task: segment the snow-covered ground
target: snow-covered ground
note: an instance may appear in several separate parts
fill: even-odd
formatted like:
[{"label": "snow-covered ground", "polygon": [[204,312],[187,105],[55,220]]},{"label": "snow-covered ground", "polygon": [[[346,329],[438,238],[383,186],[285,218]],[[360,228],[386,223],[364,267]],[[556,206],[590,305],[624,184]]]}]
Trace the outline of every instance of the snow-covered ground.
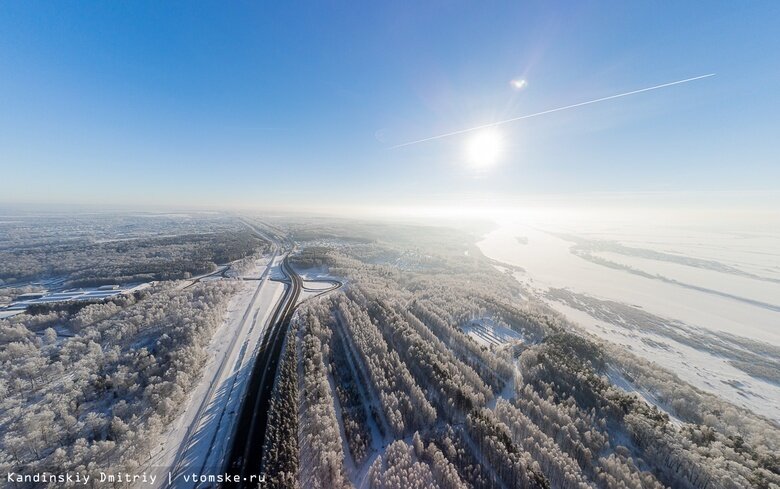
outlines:
[{"label": "snow-covered ground", "polygon": [[[652,313],[709,329],[716,329],[780,346],[780,313],[723,297],[630,273],[624,270],[611,268],[587,260],[571,252],[572,242],[544,231],[525,225],[519,224],[512,227],[503,227],[490,233],[478,245],[485,255],[494,259],[524,268],[527,273],[517,273],[518,279],[540,289],[557,288],[566,288],[602,299],[608,299],[639,306]],[[528,244],[520,245],[515,238],[519,235],[528,236]]]},{"label": "snow-covered ground", "polygon": [[334,284],[329,281],[305,280],[303,282],[303,288],[308,291],[317,292],[325,291],[333,288]]},{"label": "snow-covered ground", "polygon": [[506,327],[502,326],[487,318],[478,320],[474,320],[470,322],[462,328],[464,333],[471,337],[479,344],[487,347],[498,346],[505,344],[511,341],[516,341],[524,339],[521,334]]},{"label": "snow-covered ground", "polygon": [[303,284],[303,288],[298,303],[302,302],[309,299],[337,289],[346,282],[342,277],[335,277],[329,273],[327,267],[320,266],[303,269],[297,268],[295,270],[298,275],[302,278]]},{"label": "snow-covered ground", "polygon": [[[637,224],[521,222],[517,220],[507,220],[477,244],[488,258],[523,268],[512,273],[530,292],[593,334],[628,347],[635,353],[661,364],[692,384],[773,419],[780,420],[780,385],[738,369],[722,354],[708,349],[705,341],[689,342],[692,330],[730,347],[747,349],[749,340],[780,347],[780,233],[772,227],[764,234],[754,231],[739,232],[726,225],[719,231],[683,226],[645,228]],[[643,330],[642,323],[651,317],[663,322],[662,330]],[[561,299],[565,294],[556,294],[555,289],[565,289],[584,302],[574,303]],[[623,317],[633,312],[636,317]]]},{"label": "snow-covered ground", "polygon": [[327,267],[323,266],[316,267],[302,268],[295,267],[295,271],[299,274],[304,281],[313,281],[325,279],[326,280],[332,278]]},{"label": "snow-covered ground", "polygon": [[280,266],[282,257],[276,257],[270,264],[267,260],[245,275],[256,277],[263,275],[263,281],[249,280],[241,282],[241,289],[231,300],[225,320],[213,337],[208,349],[211,355],[196,387],[191,392],[180,416],[170,425],[161,438],[160,444],[151,459],[141,468],[149,473],[154,472],[161,487],[169,487],[168,480],[169,471],[173,473],[173,487],[190,488],[195,486],[176,475],[196,473],[219,474],[228,451],[234,421],[238,415],[245,384],[251,371],[252,361],[274,307],[284,293],[284,284],[266,279]]},{"label": "snow-covered ground", "polygon": [[611,262],[637,270],[681,283],[730,295],[736,298],[743,298],[774,305],[780,308],[780,281],[776,282],[741,276],[675,263],[634,256],[627,256],[623,254],[612,252],[598,252],[593,255]]}]

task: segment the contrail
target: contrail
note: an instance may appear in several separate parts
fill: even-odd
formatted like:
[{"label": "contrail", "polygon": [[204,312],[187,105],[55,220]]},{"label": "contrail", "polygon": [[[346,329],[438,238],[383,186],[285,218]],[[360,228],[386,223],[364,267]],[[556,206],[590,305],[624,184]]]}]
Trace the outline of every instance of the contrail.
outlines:
[{"label": "contrail", "polygon": [[470,132],[489,127],[493,127],[499,125],[552,113],[596,103],[663,88],[715,76],[715,73],[708,74],[662,84],[596,99],[556,108],[486,124],[417,140],[396,145],[388,149],[395,149],[420,143]]}]

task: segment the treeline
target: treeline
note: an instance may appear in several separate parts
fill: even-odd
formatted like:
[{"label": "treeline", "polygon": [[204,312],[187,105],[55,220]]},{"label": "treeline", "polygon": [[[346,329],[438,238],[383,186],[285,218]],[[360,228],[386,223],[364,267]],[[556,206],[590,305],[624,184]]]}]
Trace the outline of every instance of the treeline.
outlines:
[{"label": "treeline", "polygon": [[457,413],[468,412],[483,405],[494,394],[473,369],[459,360],[418,318],[404,309],[402,304],[386,302],[380,299],[375,299],[369,308],[370,313],[382,330],[384,338],[401,357],[412,373],[418,385],[426,387],[432,402],[438,409],[440,416],[451,421],[456,418]]},{"label": "treeline", "polygon": [[371,466],[368,475],[370,489],[464,489],[468,487],[459,477],[455,468],[432,442],[426,446],[419,433],[415,433],[411,446],[401,440],[393,442],[386,450],[384,454],[377,457]]},{"label": "treeline", "polygon": [[297,367],[298,367],[297,355],[296,332],[291,329],[286,338],[285,349],[270,404],[264,448],[261,472],[266,476],[266,482],[269,487],[280,489],[295,489],[297,485],[299,465],[298,431],[299,427],[299,399]]},{"label": "treeline", "polygon": [[301,311],[305,317],[300,326],[301,355],[300,398],[300,421],[298,435],[300,450],[300,483],[302,487],[318,489],[351,487],[344,466],[344,452],[330,384],[326,364],[329,351],[328,344],[332,330],[322,326],[315,311]]},{"label": "treeline", "polygon": [[337,305],[337,316],[358,357],[358,368],[363,369],[370,388],[377,394],[383,416],[395,436],[404,436],[435,421],[436,411],[413,378],[407,367],[401,360],[397,352],[389,348],[378,327],[374,324],[366,311],[351,300],[340,300]]},{"label": "treeline", "polygon": [[218,265],[267,251],[270,244],[241,223],[228,219],[210,222],[198,230],[174,220],[167,229],[151,228],[157,231],[152,235],[144,228],[130,227],[135,234],[125,232],[119,217],[117,225],[102,232],[69,234],[70,227],[51,223],[50,235],[12,236],[5,241],[0,241],[0,280],[8,284],[38,279],[57,277],[65,277],[64,287],[81,287],[144,281],[182,279],[214,271]]},{"label": "treeline", "polygon": [[503,424],[497,421],[493,412],[487,409],[472,411],[467,418],[467,431],[483,457],[504,484],[508,487],[524,487],[532,489],[550,489],[550,482],[542,472],[541,468],[529,452],[523,450],[512,441],[508,428]]},{"label": "treeline", "polygon": [[742,439],[752,446],[759,447],[780,447],[780,432],[777,427],[777,423],[772,423],[762,418],[750,415],[743,409],[681,381],[675,374],[659,368],[656,364],[635,356],[616,346],[601,342],[600,346],[608,356],[613,366],[639,387],[645,389],[659,399],[673,415],[690,424],[709,426],[735,440]]},{"label": "treeline", "polygon": [[363,391],[365,384],[361,385],[362,379],[354,368],[354,359],[351,353],[347,348],[343,335],[338,332],[332,336],[332,345],[330,358],[332,375],[334,379],[336,392],[341,411],[341,417],[346,438],[352,458],[357,465],[361,465],[366,459],[372,446],[373,437],[369,422],[370,414],[366,408],[369,404]]},{"label": "treeline", "polygon": [[[706,488],[711,486],[729,488],[750,487],[769,487],[773,484],[780,484],[780,467],[776,453],[777,428],[743,412],[742,417],[753,418],[753,425],[761,425],[767,433],[761,434],[742,431],[748,442],[741,436],[727,435],[706,424],[686,423],[679,430],[670,422],[668,414],[613,386],[597,370],[603,361],[603,350],[595,343],[569,333],[561,333],[540,345],[523,353],[520,360],[524,381],[542,396],[559,403],[567,403],[594,414],[613,442],[628,439],[627,448],[649,469],[649,474],[637,474],[640,478],[649,479],[651,473],[662,485],[687,488]],[[629,474],[638,472],[631,460],[608,459],[613,471]],[[714,414],[710,414],[712,424],[716,424]],[[703,406],[698,409],[706,412],[708,408]],[[615,464],[623,467],[616,470]]]}]

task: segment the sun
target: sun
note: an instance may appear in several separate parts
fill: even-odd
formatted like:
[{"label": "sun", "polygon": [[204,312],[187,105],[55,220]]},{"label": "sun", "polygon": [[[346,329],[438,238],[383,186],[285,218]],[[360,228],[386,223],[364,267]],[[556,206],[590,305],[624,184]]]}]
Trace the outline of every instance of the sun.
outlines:
[{"label": "sun", "polygon": [[494,128],[486,128],[475,133],[468,139],[466,149],[466,159],[475,170],[485,170],[496,164],[503,151],[503,138],[500,132]]}]

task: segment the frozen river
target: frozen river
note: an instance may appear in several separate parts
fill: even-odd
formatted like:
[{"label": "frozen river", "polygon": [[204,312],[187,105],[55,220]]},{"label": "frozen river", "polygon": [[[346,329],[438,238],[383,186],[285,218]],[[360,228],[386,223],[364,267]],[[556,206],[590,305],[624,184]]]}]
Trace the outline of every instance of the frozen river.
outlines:
[{"label": "frozen river", "polygon": [[[629,347],[636,353],[662,364],[699,388],[715,393],[766,416],[780,420],[780,391],[777,353],[780,349],[780,233],[747,231],[715,231],[686,226],[656,226],[651,229],[630,223],[543,222],[505,219],[477,245],[485,255],[496,260],[524,268],[513,274],[527,289],[591,333]],[[747,365],[760,365],[769,368],[758,374]],[[710,345],[718,345],[716,353]]]}]

